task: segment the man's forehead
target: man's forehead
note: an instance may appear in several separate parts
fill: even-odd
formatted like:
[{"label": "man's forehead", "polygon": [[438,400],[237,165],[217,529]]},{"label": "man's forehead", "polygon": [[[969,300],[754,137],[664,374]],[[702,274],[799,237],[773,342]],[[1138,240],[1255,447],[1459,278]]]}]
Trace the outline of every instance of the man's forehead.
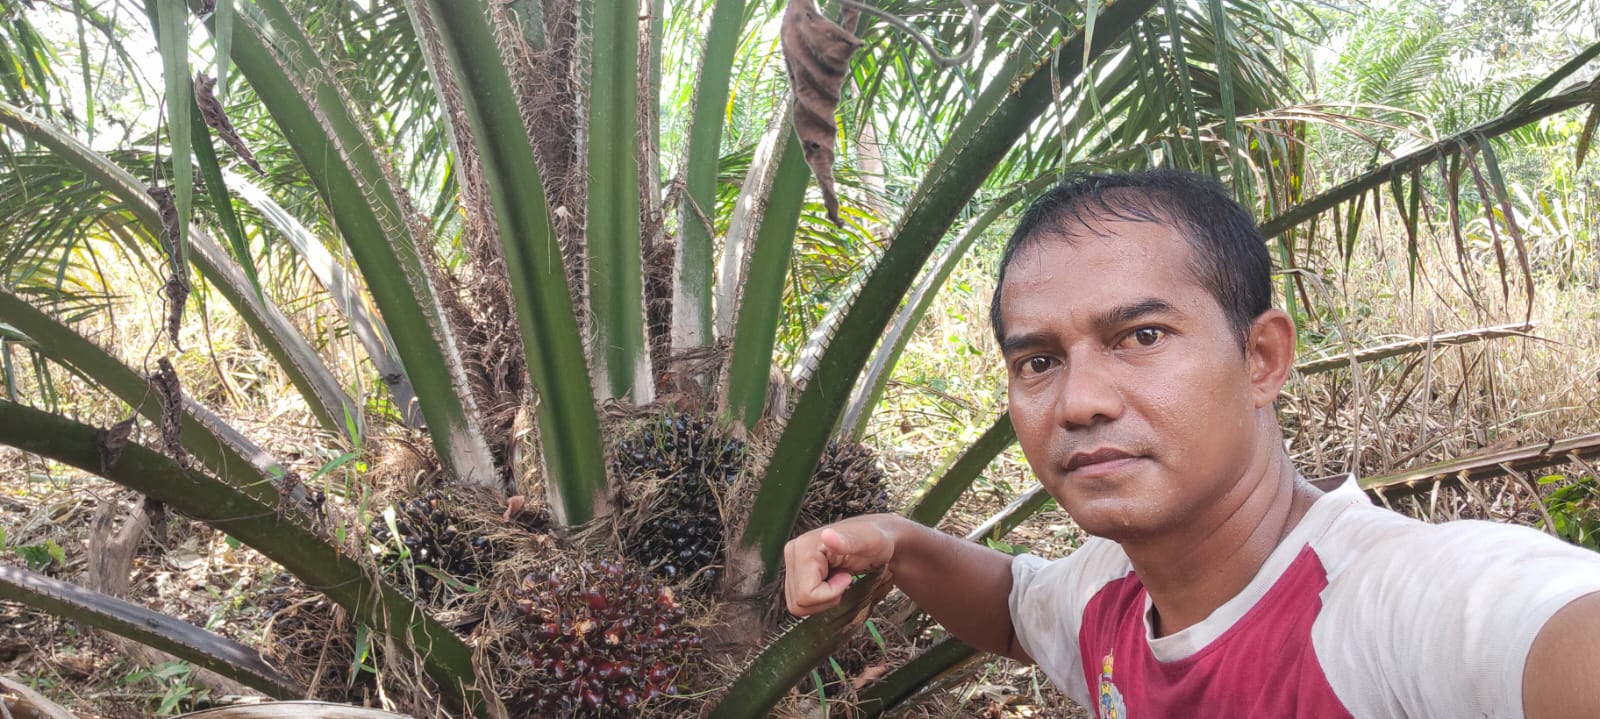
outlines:
[{"label": "man's forehead", "polygon": [[1092,225],[1079,225],[1070,233],[1050,230],[1037,233],[1015,251],[1008,264],[1004,290],[1009,289],[1013,279],[1023,283],[1047,283],[1057,279],[1114,268],[1120,271],[1124,279],[1133,280],[1133,274],[1170,275],[1177,272],[1192,276],[1192,249],[1183,232],[1165,224],[1114,219]]},{"label": "man's forehead", "polygon": [[1074,237],[1042,236],[1017,251],[1008,270],[1000,295],[1007,333],[1029,331],[1023,327],[1064,320],[1088,320],[1136,303],[1151,308],[1153,299],[1178,312],[1198,300],[1208,298],[1189,261],[1189,245],[1180,233],[1161,224],[1123,221],[1107,234]]}]

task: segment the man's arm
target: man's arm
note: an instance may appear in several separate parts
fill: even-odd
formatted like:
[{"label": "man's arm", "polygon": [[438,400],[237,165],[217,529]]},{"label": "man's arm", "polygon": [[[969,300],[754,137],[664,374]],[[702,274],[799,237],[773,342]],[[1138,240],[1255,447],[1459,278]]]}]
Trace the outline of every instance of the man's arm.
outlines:
[{"label": "man's arm", "polygon": [[1600,656],[1600,593],[1594,593],[1575,600],[1552,616],[1539,632],[1529,652],[1522,678],[1524,713],[1525,719],[1562,719],[1570,717],[1600,717],[1600,681],[1596,681],[1595,665]]},{"label": "man's arm", "polygon": [[790,612],[803,617],[835,606],[854,575],[884,567],[897,586],[956,637],[979,649],[1031,662],[1017,641],[1008,605],[1012,584],[1010,556],[940,532],[899,516],[882,514],[851,518],[790,540],[785,549],[786,595]]}]

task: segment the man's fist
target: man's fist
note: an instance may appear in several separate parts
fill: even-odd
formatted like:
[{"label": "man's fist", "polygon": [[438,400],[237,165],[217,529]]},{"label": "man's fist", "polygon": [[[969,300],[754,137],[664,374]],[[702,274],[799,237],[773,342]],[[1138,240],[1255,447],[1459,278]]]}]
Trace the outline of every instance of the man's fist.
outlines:
[{"label": "man's fist", "polygon": [[786,579],[785,592],[789,611],[798,617],[814,614],[837,605],[843,592],[848,588],[854,575],[886,567],[894,554],[897,524],[905,520],[897,516],[880,514],[854,517],[805,534],[790,541],[785,548]]}]

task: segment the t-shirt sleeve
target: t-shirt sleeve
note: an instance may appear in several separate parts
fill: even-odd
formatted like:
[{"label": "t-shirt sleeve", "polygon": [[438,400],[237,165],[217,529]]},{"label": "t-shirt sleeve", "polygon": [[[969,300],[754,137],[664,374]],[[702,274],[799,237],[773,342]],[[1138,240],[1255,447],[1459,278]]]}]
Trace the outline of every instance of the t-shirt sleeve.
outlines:
[{"label": "t-shirt sleeve", "polygon": [[1330,631],[1350,634],[1340,645],[1365,656],[1328,657],[1359,675],[1330,679],[1358,696],[1354,716],[1465,717],[1522,718],[1522,672],[1534,640],[1552,615],[1577,598],[1600,591],[1600,554],[1580,549],[1528,528],[1475,521],[1460,521],[1431,527],[1402,541],[1378,542],[1352,568],[1360,580],[1344,585],[1350,590],[1325,599]]},{"label": "t-shirt sleeve", "polygon": [[1128,570],[1125,557],[1108,541],[1091,539],[1081,548],[1064,558],[1052,561],[1026,553],[1015,557],[1012,564],[1013,584],[1009,597],[1009,605],[1013,627],[1020,645],[1054,684],[1082,706],[1088,706],[1090,698],[1083,672],[1078,640],[1084,609],[1096,591]]}]

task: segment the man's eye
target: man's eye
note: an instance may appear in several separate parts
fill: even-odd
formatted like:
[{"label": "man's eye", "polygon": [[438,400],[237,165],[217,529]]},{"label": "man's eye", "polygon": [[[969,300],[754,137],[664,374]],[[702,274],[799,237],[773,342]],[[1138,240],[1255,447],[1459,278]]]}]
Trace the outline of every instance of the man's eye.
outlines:
[{"label": "man's eye", "polygon": [[1149,347],[1154,345],[1158,342],[1165,336],[1165,332],[1159,328],[1149,327],[1145,327],[1136,330],[1128,335],[1126,341],[1130,340],[1143,347]]},{"label": "man's eye", "polygon": [[1052,366],[1050,358],[1041,356],[1036,356],[1026,359],[1022,364],[1022,374],[1027,375],[1037,374],[1047,371]]}]

